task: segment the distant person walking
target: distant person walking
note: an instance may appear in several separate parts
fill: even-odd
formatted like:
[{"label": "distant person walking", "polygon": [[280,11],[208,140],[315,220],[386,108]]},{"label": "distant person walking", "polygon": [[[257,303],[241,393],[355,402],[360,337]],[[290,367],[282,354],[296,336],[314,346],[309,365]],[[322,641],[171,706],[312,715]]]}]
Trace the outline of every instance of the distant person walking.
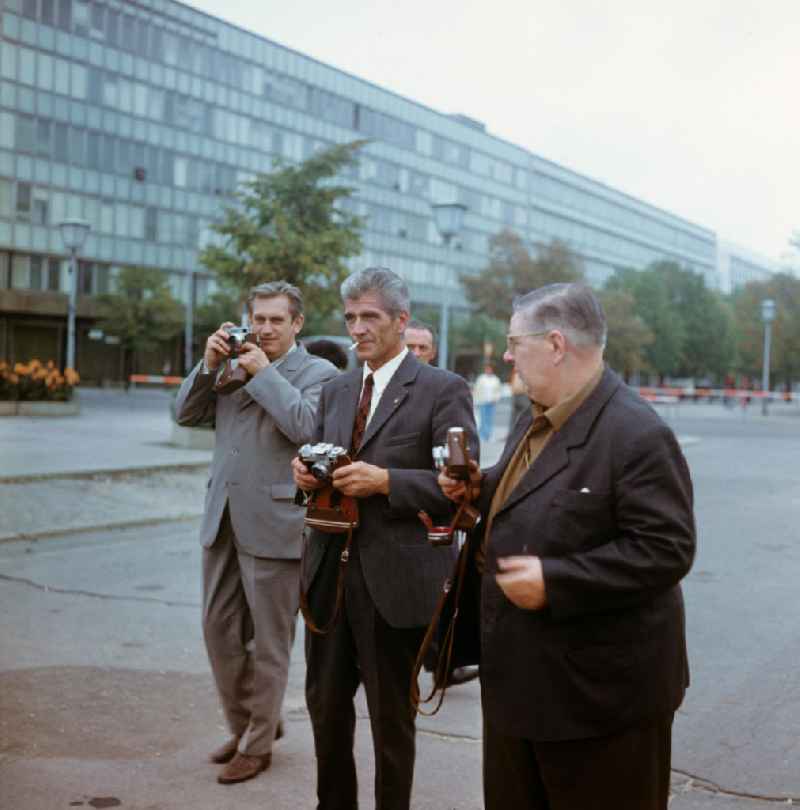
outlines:
[{"label": "distant person walking", "polygon": [[494,372],[492,365],[487,363],[482,373],[476,379],[473,390],[473,401],[478,408],[479,418],[479,435],[482,441],[489,441],[491,437],[497,401],[501,398],[501,381]]}]

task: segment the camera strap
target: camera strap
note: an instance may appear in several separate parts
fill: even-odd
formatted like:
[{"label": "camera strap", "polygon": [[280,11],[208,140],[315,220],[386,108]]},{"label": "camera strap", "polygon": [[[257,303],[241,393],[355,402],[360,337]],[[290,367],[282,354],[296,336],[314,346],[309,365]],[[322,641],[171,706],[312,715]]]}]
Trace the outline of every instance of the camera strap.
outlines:
[{"label": "camera strap", "polygon": [[[414,712],[424,716],[433,716],[439,711],[444,699],[451,667],[456,626],[463,587],[466,578],[469,540],[461,546],[454,570],[454,576],[445,580],[436,608],[417,655],[412,674],[410,689],[410,701]],[[425,658],[437,632],[444,608],[454,586],[455,590],[452,614],[440,646],[435,668],[433,672],[433,684],[428,695],[422,698],[418,680]],[[432,702],[438,691],[438,700],[434,708],[429,711],[422,709],[420,705]]]},{"label": "camera strap", "polygon": [[305,589],[303,587],[301,578],[299,601],[300,609],[307,628],[313,633],[319,635],[326,635],[337,622],[343,599],[345,571],[349,558],[353,532],[352,524],[347,530],[347,537],[339,557],[335,602],[332,615],[328,621],[321,627],[316,624],[312,616]]}]

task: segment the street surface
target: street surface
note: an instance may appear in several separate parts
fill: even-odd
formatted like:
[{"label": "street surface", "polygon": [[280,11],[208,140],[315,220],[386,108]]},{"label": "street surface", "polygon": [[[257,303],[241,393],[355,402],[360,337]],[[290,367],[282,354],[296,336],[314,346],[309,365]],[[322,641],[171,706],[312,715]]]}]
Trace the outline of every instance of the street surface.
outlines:
[{"label": "street surface", "polygon": [[[110,433],[99,444],[123,443],[122,423],[131,426],[126,438],[137,466],[160,468],[147,474],[118,471],[92,477],[91,470],[117,468],[110,450],[72,460],[84,477],[69,477],[69,432],[80,435],[84,456],[92,449],[90,431],[67,419],[0,423],[0,474],[13,481],[0,484],[0,537],[27,538],[0,542],[0,810],[117,806],[134,810],[311,808],[315,805],[313,747],[303,693],[302,622],[299,626],[285,706],[287,736],[276,745],[271,769],[251,782],[224,788],[215,782],[216,770],[204,758],[226,735],[207,664],[200,629],[200,550],[196,535],[206,475],[196,466],[169,471],[166,459],[185,465],[185,455],[170,456],[158,432],[170,428],[162,410],[168,398],[154,394],[134,401],[105,398],[87,407],[87,418],[102,415]],[[682,441],[695,481],[699,554],[684,584],[693,685],[674,725],[672,809],[763,808],[800,800],[800,611],[796,584],[800,567],[800,414],[795,406],[778,406],[766,420],[753,408],[745,413],[715,405],[685,403],[664,412]],[[413,807],[422,810],[480,810],[481,804],[479,687],[475,682],[450,690],[439,716],[420,719]],[[373,770],[368,718],[362,701],[357,729],[361,806],[371,808]],[[23,438],[52,435],[52,461],[65,477],[38,479]],[[508,410],[500,409],[495,440],[483,450],[487,463],[498,454]],[[6,437],[17,436],[14,465],[8,461]]]}]

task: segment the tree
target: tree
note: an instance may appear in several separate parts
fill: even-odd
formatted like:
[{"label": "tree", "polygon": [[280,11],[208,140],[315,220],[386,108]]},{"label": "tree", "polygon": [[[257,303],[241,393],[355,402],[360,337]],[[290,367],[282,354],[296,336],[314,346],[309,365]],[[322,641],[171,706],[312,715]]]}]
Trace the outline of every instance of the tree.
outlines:
[{"label": "tree", "polygon": [[276,162],[273,173],[260,174],[252,181],[245,182],[236,194],[237,206],[226,209],[224,220],[213,228],[224,240],[224,244],[208,246],[200,255],[200,261],[215,273],[221,286],[237,295],[241,303],[252,285],[284,279],[302,289],[307,309],[321,319],[339,306],[338,286],[350,271],[343,260],[361,252],[362,218],[348,212],[343,205],[352,195],[352,187],[335,183],[334,179],[339,172],[355,162],[355,154],[365,141],[357,141],[327,149],[296,165]]},{"label": "tree", "polygon": [[607,290],[600,291],[599,297],[606,315],[608,334],[605,358],[609,366],[618,371],[627,381],[636,372],[650,370],[646,355],[646,348],[652,344],[655,338],[652,332],[635,310],[636,303],[632,294],[624,290]]},{"label": "tree", "polygon": [[730,370],[734,362],[735,344],[731,310],[721,296],[706,287],[702,276],[671,261],[658,261],[641,271],[628,268],[619,270],[609,280],[605,288],[611,291],[625,291],[631,294],[635,303],[635,311],[652,333],[654,340],[645,348],[645,357],[650,368],[661,375],[702,377],[708,375],[720,377]]},{"label": "tree", "polygon": [[771,369],[777,376],[777,380],[789,385],[800,377],[800,280],[786,273],[778,273],[768,280],[749,283],[735,294],[734,303],[737,327],[737,345],[740,370],[756,378],[760,377],[762,371],[764,327],[761,315],[761,302],[767,298],[774,299],[776,306],[775,320],[772,325]]},{"label": "tree", "polygon": [[165,273],[158,269],[141,267],[127,267],[122,269],[116,280],[116,292],[98,297],[101,316],[98,326],[107,334],[118,337],[123,351],[125,380],[135,369],[142,354],[155,351],[182,332],[185,313],[184,306],[172,296]]},{"label": "tree", "polygon": [[584,273],[580,258],[573,253],[562,243],[555,241],[541,248],[537,256],[532,257],[520,236],[507,228],[490,239],[489,265],[476,276],[462,276],[461,280],[468,298],[484,315],[504,321],[508,320],[512,311],[512,301],[516,297],[549,283],[583,281]]}]

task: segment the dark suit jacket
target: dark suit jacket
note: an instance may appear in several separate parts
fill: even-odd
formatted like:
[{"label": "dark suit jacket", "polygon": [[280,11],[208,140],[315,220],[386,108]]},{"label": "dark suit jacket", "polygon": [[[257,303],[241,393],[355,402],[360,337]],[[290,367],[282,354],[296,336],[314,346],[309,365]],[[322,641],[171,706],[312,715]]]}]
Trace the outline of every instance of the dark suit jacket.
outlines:
[{"label": "dark suit jacket", "polygon": [[[437,522],[448,522],[453,508],[437,486],[431,447],[445,443],[447,429],[456,425],[465,428],[469,448],[476,458],[479,447],[469,389],[465,381],[454,373],[420,363],[411,352],[404,359],[385,390],[364,435],[360,451],[355,459],[389,469],[390,494],[359,499],[360,526],[353,535],[369,592],[381,616],[393,627],[418,627],[429,623],[443,582],[452,568],[452,553],[448,547],[434,548],[428,543],[424,526],[416,515],[423,508]],[[315,439],[349,448],[362,382],[361,368],[332,379],[323,389],[318,412]],[[332,550],[328,562],[335,564],[343,537],[310,530],[304,557],[303,584],[308,591],[328,548]]]},{"label": "dark suit jacket", "polygon": [[[481,672],[483,709],[500,733],[542,741],[604,736],[676,710],[689,682],[680,580],[690,570],[695,548],[692,487],[688,467],[673,433],[650,406],[607,369],[594,391],[550,441],[494,518],[481,594]],[[519,609],[506,599],[495,580],[497,557],[527,553],[542,558],[548,605],[538,612]],[[498,463],[486,472],[480,501],[485,513],[508,461],[532,421],[529,413],[518,422]]]}]

